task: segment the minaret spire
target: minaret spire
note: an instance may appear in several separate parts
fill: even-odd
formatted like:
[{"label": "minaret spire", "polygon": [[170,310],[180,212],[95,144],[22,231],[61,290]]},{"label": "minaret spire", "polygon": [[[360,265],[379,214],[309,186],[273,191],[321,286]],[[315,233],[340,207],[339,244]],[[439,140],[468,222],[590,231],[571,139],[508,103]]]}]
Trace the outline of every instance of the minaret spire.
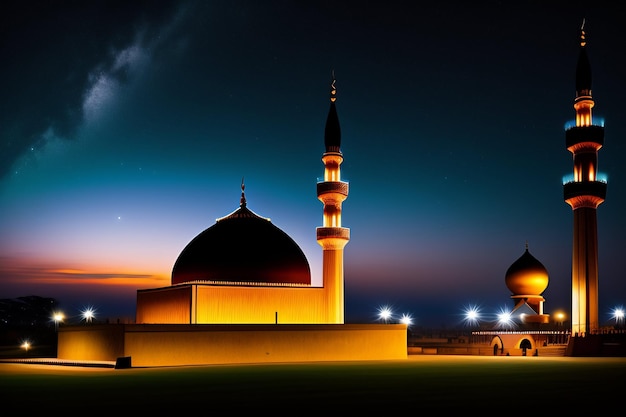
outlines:
[{"label": "minaret spire", "polygon": [[325,137],[324,137],[326,152],[336,152],[341,153],[340,149],[341,145],[341,131],[338,117],[335,103],[337,99],[336,78],[335,80],[334,69],[331,74],[332,78],[330,92],[330,107],[327,118],[325,129]]},{"label": "minaret spire", "polygon": [[580,28],[580,44],[579,55],[576,71],[576,95],[573,106],[576,113],[575,125],[566,130],[566,148],[573,156],[573,177],[564,183],[564,201],[571,206],[574,215],[572,261],[572,335],[582,335],[599,329],[598,306],[598,255],[597,232],[597,207],[604,202],[607,185],[605,181],[598,179],[598,152],[604,141],[604,127],[593,124],[592,111],[594,104],[591,88],[592,81],[591,68],[586,49],[585,19]]},{"label": "minaret spire", "polygon": [[595,104],[592,97],[592,76],[591,67],[586,49],[586,34],[584,29],[585,23],[584,18],[580,31],[580,39],[579,56],[576,69],[576,97],[574,107],[576,111],[576,126],[587,126],[592,124],[592,109]]}]

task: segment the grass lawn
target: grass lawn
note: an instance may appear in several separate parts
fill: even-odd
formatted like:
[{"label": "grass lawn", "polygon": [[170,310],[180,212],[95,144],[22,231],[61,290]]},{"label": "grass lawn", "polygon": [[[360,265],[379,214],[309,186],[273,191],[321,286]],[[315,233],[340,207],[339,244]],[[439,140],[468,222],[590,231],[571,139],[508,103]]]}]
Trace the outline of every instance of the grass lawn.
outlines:
[{"label": "grass lawn", "polygon": [[59,412],[74,415],[114,415],[121,412],[140,412],[144,415],[185,411],[207,415],[217,413],[263,412],[272,415],[310,415],[318,412],[332,417],[340,411],[368,415],[395,415],[404,412],[416,415],[425,411],[441,413],[446,416],[451,412],[514,414],[538,414],[580,411],[579,407],[590,406],[597,412],[613,410],[622,403],[626,385],[626,358],[590,358],[416,355],[402,361],[227,365],[183,367],[114,369],[48,365],[0,363],[0,409],[7,412],[21,412],[31,416]]}]

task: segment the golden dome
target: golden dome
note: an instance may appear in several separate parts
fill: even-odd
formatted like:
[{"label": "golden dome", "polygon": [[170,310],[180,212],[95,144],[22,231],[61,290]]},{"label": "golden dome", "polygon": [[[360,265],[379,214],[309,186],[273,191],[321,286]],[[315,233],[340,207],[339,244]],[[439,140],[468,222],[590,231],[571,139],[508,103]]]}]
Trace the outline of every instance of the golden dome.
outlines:
[{"label": "golden dome", "polygon": [[525,253],[512,264],[508,269],[505,276],[505,282],[510,291],[515,295],[541,295],[548,285],[549,281],[548,273],[543,264],[530,254],[526,246]]}]

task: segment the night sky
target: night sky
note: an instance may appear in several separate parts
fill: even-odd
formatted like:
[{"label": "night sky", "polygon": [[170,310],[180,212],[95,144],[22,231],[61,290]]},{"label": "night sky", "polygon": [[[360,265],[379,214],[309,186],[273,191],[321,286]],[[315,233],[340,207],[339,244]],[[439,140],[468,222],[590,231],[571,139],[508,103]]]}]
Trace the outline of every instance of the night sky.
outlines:
[{"label": "night sky", "polygon": [[342,179],[350,183],[350,193],[343,205],[342,225],[351,229],[351,239],[345,249],[346,322],[375,322],[379,308],[388,304],[397,315],[410,314],[417,325],[462,326],[464,308],[477,305],[486,316],[514,307],[504,280],[507,269],[526,249],[546,267],[551,278],[545,293],[545,313],[570,312],[573,213],[563,199],[562,179],[572,173],[572,157],[565,147],[565,124],[574,119],[575,71],[579,51],[578,34],[584,18],[593,75],[594,122],[605,125],[605,145],[599,152],[599,169],[608,179],[607,199],[598,209],[600,322],[610,322],[612,309],[626,304],[626,216],[626,166],[621,162],[626,150],[626,6],[619,2],[520,2],[382,1],[234,1],[7,1],[0,6],[0,299],[32,295],[58,298],[67,317],[93,306],[100,317],[134,317],[136,290],[169,285],[173,264],[189,240],[238,207],[243,177],[248,207],[289,234],[302,248],[310,263],[314,285],[321,285],[321,251],[314,229],[322,224],[322,203],[316,199],[316,181],[323,176],[324,132],[332,73],[336,76],[337,107],[342,133]]}]

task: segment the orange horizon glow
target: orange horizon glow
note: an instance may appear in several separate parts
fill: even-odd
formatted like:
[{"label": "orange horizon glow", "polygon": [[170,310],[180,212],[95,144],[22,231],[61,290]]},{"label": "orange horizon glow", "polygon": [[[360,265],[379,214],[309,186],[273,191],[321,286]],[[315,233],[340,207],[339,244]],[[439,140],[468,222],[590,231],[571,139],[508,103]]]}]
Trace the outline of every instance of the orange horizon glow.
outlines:
[{"label": "orange horizon glow", "polygon": [[43,260],[35,261],[25,258],[14,258],[3,259],[4,264],[0,271],[3,276],[3,284],[19,284],[23,285],[26,280],[31,284],[73,285],[74,286],[95,285],[141,287],[151,287],[169,285],[170,281],[170,271],[156,271],[152,268],[144,269],[136,266],[131,268],[127,266],[119,267],[111,266],[89,265],[83,263],[52,261]]}]

